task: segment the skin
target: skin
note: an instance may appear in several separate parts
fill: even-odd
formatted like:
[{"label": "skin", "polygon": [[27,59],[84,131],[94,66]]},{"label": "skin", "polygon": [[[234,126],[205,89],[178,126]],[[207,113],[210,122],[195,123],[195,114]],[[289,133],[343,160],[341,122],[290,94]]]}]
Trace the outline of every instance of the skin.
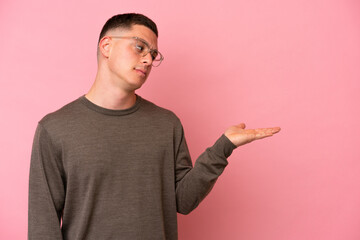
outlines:
[{"label": "skin", "polygon": [[[112,38],[108,36],[123,36],[140,37],[150,44],[151,48],[158,49],[157,38],[154,32],[145,26],[139,25],[133,25],[131,29],[123,30],[118,29],[109,31],[105,34],[107,35],[100,40],[98,47],[98,65],[97,74],[93,85],[85,97],[95,104],[108,109],[120,110],[129,108],[135,104],[136,98],[135,91],[143,85],[151,72],[152,66],[151,67],[152,60],[150,54],[142,57],[135,53],[132,40],[126,39]],[[241,123],[230,127],[224,133],[227,138],[237,147],[251,142],[255,140],[262,139],[273,135],[280,131],[280,127],[249,129],[245,129],[245,124]]]},{"label": "skin", "polygon": [[[139,56],[133,49],[133,41],[128,39],[112,38],[108,36],[136,36],[142,38],[150,44],[150,47],[157,49],[157,36],[148,28],[141,25],[134,25],[130,30],[119,30],[119,29],[108,31],[105,36],[99,41],[98,64],[97,74],[94,83],[89,92],[84,96],[94,103],[105,108],[118,110],[129,108],[134,105],[136,100],[135,91],[141,87],[149,76],[152,68],[151,64],[152,62],[150,54],[148,54],[144,57]],[[146,72],[145,77],[139,70]]]}]

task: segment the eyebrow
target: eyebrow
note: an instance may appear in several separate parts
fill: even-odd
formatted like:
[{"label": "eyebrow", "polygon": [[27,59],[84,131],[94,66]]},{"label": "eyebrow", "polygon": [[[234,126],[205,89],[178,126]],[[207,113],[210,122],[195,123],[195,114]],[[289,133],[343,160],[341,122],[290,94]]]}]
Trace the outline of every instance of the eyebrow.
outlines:
[{"label": "eyebrow", "polygon": [[150,48],[150,49],[157,50],[158,52],[158,48],[154,48],[150,45],[151,44],[142,38],[136,36],[136,38],[137,38],[147,44]]}]

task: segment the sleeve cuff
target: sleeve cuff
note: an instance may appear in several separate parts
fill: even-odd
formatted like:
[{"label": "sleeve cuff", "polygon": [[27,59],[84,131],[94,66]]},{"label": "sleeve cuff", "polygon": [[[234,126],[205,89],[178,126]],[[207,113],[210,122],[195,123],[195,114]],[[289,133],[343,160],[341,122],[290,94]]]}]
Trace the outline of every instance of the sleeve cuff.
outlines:
[{"label": "sleeve cuff", "polygon": [[215,143],[212,147],[213,151],[218,155],[221,156],[225,156],[223,157],[227,158],[231,155],[233,151],[236,147],[223,133],[221,136]]}]

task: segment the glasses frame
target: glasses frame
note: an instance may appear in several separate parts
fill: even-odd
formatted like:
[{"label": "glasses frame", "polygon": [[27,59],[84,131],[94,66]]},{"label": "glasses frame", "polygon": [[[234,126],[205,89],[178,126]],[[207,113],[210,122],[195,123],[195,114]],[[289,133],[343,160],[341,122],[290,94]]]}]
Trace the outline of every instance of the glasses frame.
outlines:
[{"label": "glasses frame", "polygon": [[[149,53],[150,53],[152,57],[152,53],[155,52],[160,56],[160,60],[158,60],[152,59],[152,66],[154,67],[158,67],[164,59],[163,55],[156,49],[151,48],[149,43],[147,42],[143,39],[138,37],[122,36],[109,36],[107,37],[114,38],[131,39],[133,39],[141,42],[145,45],[146,45],[148,49],[146,52],[139,54],[143,57],[144,57]],[[155,66],[154,63],[154,62],[156,62]]]}]

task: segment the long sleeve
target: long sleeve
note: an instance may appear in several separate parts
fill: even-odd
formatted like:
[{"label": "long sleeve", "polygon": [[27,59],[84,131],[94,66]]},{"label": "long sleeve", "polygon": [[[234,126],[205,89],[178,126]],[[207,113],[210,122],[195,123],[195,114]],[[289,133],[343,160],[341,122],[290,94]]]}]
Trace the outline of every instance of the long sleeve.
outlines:
[{"label": "long sleeve", "polygon": [[217,179],[221,174],[228,163],[227,159],[236,147],[224,134],[217,140],[213,146],[208,148],[199,156],[192,168],[192,163],[182,127],[181,128],[181,136],[178,141],[178,145],[176,157],[176,189],[177,211],[182,214],[187,214],[197,207],[202,200],[206,197],[213,187]]},{"label": "long sleeve", "polygon": [[33,144],[31,158],[29,180],[28,230],[28,240],[38,240],[47,239],[58,240],[63,239],[60,226],[61,216],[64,204],[65,196],[65,176],[60,154],[58,154],[48,133],[41,124],[38,124],[35,134]]}]

